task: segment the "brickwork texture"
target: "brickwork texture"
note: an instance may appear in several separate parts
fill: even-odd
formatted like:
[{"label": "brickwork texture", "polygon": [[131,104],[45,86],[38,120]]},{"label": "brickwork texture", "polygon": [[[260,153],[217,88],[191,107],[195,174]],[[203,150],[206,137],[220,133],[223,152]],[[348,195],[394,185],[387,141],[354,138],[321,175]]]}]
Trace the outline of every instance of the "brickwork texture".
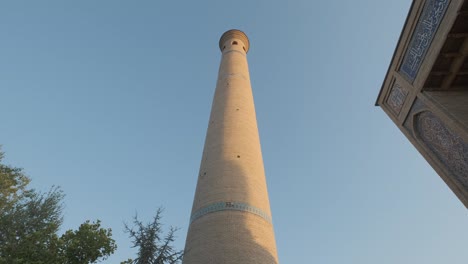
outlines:
[{"label": "brickwork texture", "polygon": [[224,33],[219,44],[222,54],[215,94],[213,101],[193,205],[191,220],[186,242],[183,264],[250,264],[273,264],[278,263],[276,248],[260,144],[247,60],[246,56],[250,45],[247,36],[239,30],[231,30]]}]

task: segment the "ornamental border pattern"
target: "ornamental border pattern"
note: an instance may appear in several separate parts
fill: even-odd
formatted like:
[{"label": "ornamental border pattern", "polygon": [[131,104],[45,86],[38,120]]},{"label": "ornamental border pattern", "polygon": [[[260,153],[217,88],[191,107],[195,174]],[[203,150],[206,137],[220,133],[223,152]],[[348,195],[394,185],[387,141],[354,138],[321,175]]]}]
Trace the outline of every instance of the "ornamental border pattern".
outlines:
[{"label": "ornamental border pattern", "polygon": [[415,130],[422,141],[439,160],[455,177],[465,188],[468,187],[468,143],[463,140],[460,136],[455,133],[448,127],[435,115],[429,111],[422,111],[415,115],[414,122]]},{"label": "ornamental border pattern", "polygon": [[401,73],[412,83],[415,79],[428,49],[443,18],[450,2],[450,0],[427,0],[414,32],[413,33],[410,43],[405,53],[404,59],[399,71]]},{"label": "ornamental border pattern", "polygon": [[388,97],[387,101],[386,101],[388,106],[393,110],[396,116],[398,116],[399,115],[408,95],[408,91],[402,87],[402,86],[395,82]]},{"label": "ornamental border pattern", "polygon": [[218,203],[213,203],[203,207],[193,213],[190,219],[190,224],[196,220],[207,214],[222,211],[240,211],[252,213],[263,218],[265,220],[270,223],[272,223],[271,217],[267,214],[261,210],[255,207],[245,203],[239,202],[216,202]]}]

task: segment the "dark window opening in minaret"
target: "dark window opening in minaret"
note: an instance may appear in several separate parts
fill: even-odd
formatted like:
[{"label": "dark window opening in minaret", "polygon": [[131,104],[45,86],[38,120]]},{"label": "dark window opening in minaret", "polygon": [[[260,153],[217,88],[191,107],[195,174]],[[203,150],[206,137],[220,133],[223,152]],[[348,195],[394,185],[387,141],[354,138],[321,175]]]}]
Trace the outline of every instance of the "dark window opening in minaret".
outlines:
[{"label": "dark window opening in minaret", "polygon": [[238,44],[237,41],[233,41],[232,44],[233,45],[237,45]]},{"label": "dark window opening in minaret", "polygon": [[223,46],[223,50],[222,48],[223,51],[226,47],[227,46]]},{"label": "dark window opening in minaret", "polygon": [[237,158],[240,158],[240,155],[237,155]]},{"label": "dark window opening in minaret", "polygon": [[243,49],[246,53],[246,50],[244,46],[243,45]]}]

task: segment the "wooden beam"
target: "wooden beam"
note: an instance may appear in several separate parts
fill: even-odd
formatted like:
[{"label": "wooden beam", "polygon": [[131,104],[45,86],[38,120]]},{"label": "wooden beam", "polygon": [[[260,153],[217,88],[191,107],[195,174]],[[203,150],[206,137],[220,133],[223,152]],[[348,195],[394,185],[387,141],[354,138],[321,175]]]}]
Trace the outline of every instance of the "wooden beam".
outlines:
[{"label": "wooden beam", "polygon": [[[440,76],[452,74],[451,73],[450,71],[432,71],[431,70],[430,75],[436,76]],[[468,75],[468,71],[460,71],[455,74],[457,75]]]},{"label": "wooden beam", "polygon": [[468,37],[468,33],[450,33],[449,32],[448,37],[457,38],[463,38]]},{"label": "wooden beam", "polygon": [[[450,92],[451,91],[468,90],[468,88],[465,86],[453,86],[450,88]],[[439,87],[424,87],[424,91],[441,91],[441,88]]]},{"label": "wooden beam", "polygon": [[447,75],[451,73],[448,71],[431,71],[430,74],[431,75],[439,76],[442,75]]},{"label": "wooden beam", "polygon": [[456,77],[458,73],[463,65],[464,61],[468,54],[468,38],[465,38],[465,39],[459,52],[463,55],[460,56],[455,58],[454,59],[450,68],[450,74],[445,77],[441,85],[441,89],[445,90],[449,89]]},{"label": "wooden beam", "polygon": [[455,52],[451,52],[449,53],[443,53],[440,55],[446,58],[451,58],[461,56],[463,55],[460,53]]}]

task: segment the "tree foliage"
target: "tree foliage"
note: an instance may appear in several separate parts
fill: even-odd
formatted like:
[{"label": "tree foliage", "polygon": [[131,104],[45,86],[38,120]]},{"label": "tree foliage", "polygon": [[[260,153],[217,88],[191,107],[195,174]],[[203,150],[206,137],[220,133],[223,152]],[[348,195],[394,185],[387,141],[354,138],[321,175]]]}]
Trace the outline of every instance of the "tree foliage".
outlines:
[{"label": "tree foliage", "polygon": [[26,187],[29,184],[30,180],[22,171],[22,169],[9,166],[2,164],[2,161],[4,157],[4,153],[0,152],[0,210],[4,211],[9,209],[16,204],[17,201],[27,194]]},{"label": "tree foliage", "polygon": [[62,222],[61,212],[62,208],[60,204],[63,195],[59,190],[55,188],[44,194],[33,192],[29,192],[8,210],[1,213],[0,220],[0,263],[49,263],[58,261],[57,251],[60,243],[56,234]]},{"label": "tree foliage", "polygon": [[62,207],[61,202],[63,195],[59,189],[54,187],[47,193],[41,193],[26,188],[31,180],[24,174],[22,169],[9,166],[2,164],[3,153],[0,153],[0,264],[6,263],[10,264],[19,263],[50,263],[50,261],[56,262],[58,260],[57,251],[59,242],[55,234],[58,230],[62,222]]},{"label": "tree foliage", "polygon": [[98,220],[92,223],[88,221],[80,225],[77,231],[70,230],[66,231],[60,238],[62,244],[61,249],[66,264],[78,264],[95,263],[100,259],[104,259],[115,251],[116,247],[115,241],[111,239],[112,233],[111,229],[104,229],[100,227],[100,221]]},{"label": "tree foliage", "polygon": [[22,169],[9,166],[2,164],[3,155],[0,151],[0,264],[76,264],[95,263],[98,259],[103,259],[113,253],[116,248],[115,242],[111,237],[111,230],[101,228],[99,221],[92,223],[88,221],[81,225],[77,231],[69,230],[59,238],[57,233],[62,223],[62,201],[65,194],[57,187],[52,187],[49,192],[43,193],[27,188],[30,180],[24,173]]},{"label": "tree foliage", "polygon": [[156,213],[156,214],[151,222],[147,224],[143,224],[143,222],[138,219],[137,214],[133,219],[133,227],[130,227],[125,223],[125,230],[133,240],[132,242],[134,247],[138,249],[137,256],[134,261],[130,259],[120,263],[123,264],[173,264],[180,263],[183,255],[183,251],[178,251],[174,248],[173,243],[175,239],[175,233],[178,229],[171,226],[166,235],[163,235],[161,220],[163,211],[160,207]]}]

